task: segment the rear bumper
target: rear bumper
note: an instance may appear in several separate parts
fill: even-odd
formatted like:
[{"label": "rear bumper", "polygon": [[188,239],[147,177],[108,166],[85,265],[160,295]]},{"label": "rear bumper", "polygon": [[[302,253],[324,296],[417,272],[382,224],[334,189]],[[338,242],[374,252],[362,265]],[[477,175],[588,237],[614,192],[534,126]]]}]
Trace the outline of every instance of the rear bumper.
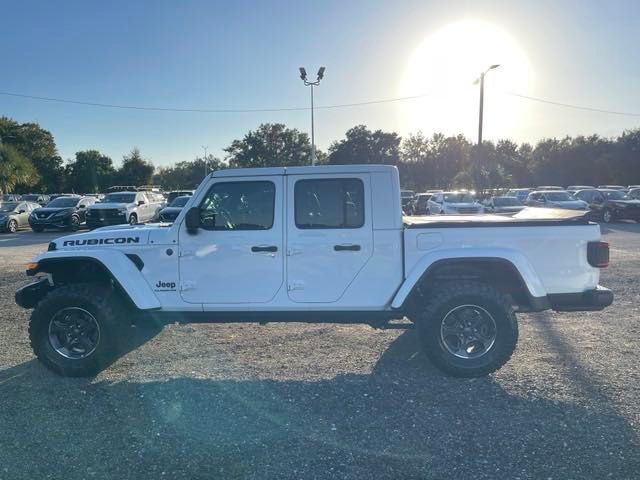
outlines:
[{"label": "rear bumper", "polygon": [[545,297],[535,297],[531,299],[531,311],[542,311],[551,309],[560,312],[585,311],[599,311],[609,306],[613,303],[614,296],[612,291],[601,286],[594,289],[576,293],[549,294]]}]

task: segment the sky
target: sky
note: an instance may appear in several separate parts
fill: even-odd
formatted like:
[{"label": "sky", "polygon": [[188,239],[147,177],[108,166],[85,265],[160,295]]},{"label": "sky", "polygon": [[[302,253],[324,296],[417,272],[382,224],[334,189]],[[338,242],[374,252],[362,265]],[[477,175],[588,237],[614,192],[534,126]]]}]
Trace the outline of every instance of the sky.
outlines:
[{"label": "sky", "polygon": [[[309,107],[309,91],[298,77],[298,66],[305,66],[311,77],[320,65],[326,66],[325,77],[314,92],[317,107],[425,95],[421,98],[354,107],[316,110],[316,144],[323,151],[355,124],[405,135],[419,131],[461,133],[476,140],[478,88],[471,83],[479,65],[499,63],[503,66],[486,74],[484,140],[507,138],[520,142],[533,142],[545,137],[588,134],[612,136],[640,125],[640,2],[634,1],[409,1],[157,1],[6,1],[2,2],[0,92],[110,104],[171,108],[242,109]],[[92,107],[0,95],[0,113],[21,122],[35,121],[53,133],[61,156],[68,160],[78,150],[97,149],[118,161],[135,146],[158,166],[201,156],[206,145],[208,152],[222,158],[224,148],[263,122],[281,122],[309,133],[310,111],[227,113],[167,112]],[[564,108],[523,99],[514,93],[558,102],[639,114],[623,116]],[[451,82],[453,73],[462,83]]]}]

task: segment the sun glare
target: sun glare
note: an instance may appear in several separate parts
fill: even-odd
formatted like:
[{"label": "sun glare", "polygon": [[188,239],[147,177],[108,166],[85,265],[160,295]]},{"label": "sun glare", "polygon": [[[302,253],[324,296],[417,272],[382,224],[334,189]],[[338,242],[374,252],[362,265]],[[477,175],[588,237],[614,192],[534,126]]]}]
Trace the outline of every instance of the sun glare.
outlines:
[{"label": "sun glare", "polygon": [[490,65],[500,64],[499,68],[487,74],[485,88],[484,135],[486,139],[508,137],[526,114],[527,104],[506,94],[506,92],[528,93],[531,85],[531,73],[527,57],[514,38],[494,24],[479,21],[465,20],[445,26],[424,40],[411,55],[400,86],[400,96],[427,94],[424,98],[404,102],[399,106],[400,124],[404,132],[421,131],[428,135],[435,132],[450,134],[462,133],[474,141],[477,136],[479,88],[474,82]]}]

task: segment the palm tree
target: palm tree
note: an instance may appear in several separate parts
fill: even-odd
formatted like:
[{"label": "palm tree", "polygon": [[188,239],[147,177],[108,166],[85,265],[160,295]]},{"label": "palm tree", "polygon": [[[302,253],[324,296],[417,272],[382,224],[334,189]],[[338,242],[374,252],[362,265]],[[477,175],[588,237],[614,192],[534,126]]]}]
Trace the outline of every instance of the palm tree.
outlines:
[{"label": "palm tree", "polygon": [[11,146],[4,144],[0,144],[0,193],[12,191],[16,184],[33,185],[38,179],[37,173],[30,161],[20,154]]}]

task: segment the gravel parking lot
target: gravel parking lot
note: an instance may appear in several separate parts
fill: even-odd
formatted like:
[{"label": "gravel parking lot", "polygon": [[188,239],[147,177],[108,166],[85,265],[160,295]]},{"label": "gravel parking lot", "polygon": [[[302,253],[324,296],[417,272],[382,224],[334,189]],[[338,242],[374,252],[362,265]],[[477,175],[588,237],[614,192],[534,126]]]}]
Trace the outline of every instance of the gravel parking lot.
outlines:
[{"label": "gravel parking lot", "polygon": [[521,337],[515,356],[503,369],[488,378],[465,380],[449,378],[432,368],[419,350],[412,331],[378,331],[366,326],[305,325],[301,324],[168,326],[159,335],[130,352],[95,379],[64,379],[49,372],[33,358],[27,337],[28,312],[14,305],[13,291],[25,281],[24,264],[59,233],[0,235],[0,479],[66,478],[179,479],[435,478],[637,479],[640,475],[640,316],[640,224],[621,223],[602,228],[611,246],[612,266],[603,272],[602,283],[615,291],[615,304],[604,312],[519,315]]}]

